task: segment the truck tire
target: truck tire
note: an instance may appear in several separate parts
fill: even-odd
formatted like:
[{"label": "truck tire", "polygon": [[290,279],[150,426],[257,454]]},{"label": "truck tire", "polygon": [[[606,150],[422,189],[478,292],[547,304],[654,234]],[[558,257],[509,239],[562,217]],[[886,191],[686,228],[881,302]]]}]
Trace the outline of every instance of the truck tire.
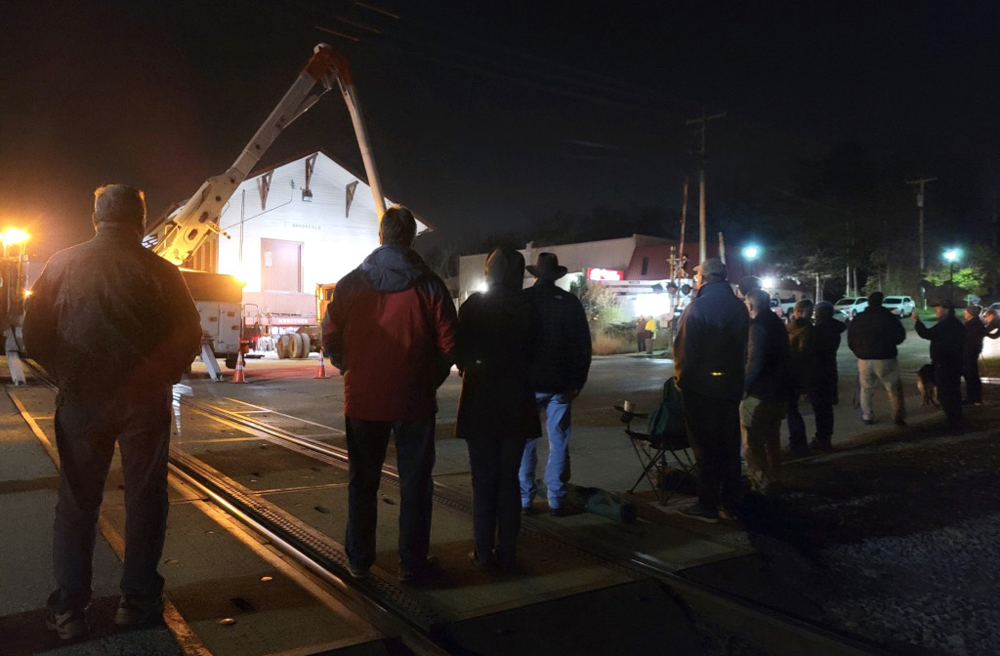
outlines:
[{"label": "truck tire", "polygon": [[235,369],[237,365],[238,359],[238,354],[227,354],[225,358],[225,366],[229,369]]},{"label": "truck tire", "polygon": [[288,334],[281,334],[276,343],[276,352],[279,359],[286,359],[290,357],[290,351],[292,336]]},{"label": "truck tire", "polygon": [[290,356],[294,359],[300,359],[308,356],[308,337],[298,333],[296,333],[291,335],[290,350]]}]

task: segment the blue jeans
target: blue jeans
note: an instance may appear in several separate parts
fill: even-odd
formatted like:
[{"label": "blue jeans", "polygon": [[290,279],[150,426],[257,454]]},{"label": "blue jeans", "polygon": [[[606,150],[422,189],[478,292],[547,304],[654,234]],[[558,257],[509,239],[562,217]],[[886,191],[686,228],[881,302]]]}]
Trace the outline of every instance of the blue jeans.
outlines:
[{"label": "blue jeans", "polygon": [[[550,508],[561,508],[566,492],[566,484],[570,479],[569,441],[571,432],[571,412],[572,394],[535,393],[537,406],[546,412],[549,443],[549,455],[544,477]],[[519,475],[522,507],[530,506],[537,493],[537,483],[535,479],[537,464],[537,438],[527,440],[522,457]]]},{"label": "blue jeans", "polygon": [[56,443],[60,459],[60,481],[54,528],[53,559],[58,592],[50,602],[60,610],[85,607],[91,598],[92,562],[96,537],[96,528],[106,480],[116,440],[120,447],[126,512],[124,565],[121,583],[122,593],[141,597],[159,597],[164,581],[157,571],[164,544],[168,508],[167,464],[172,416],[170,387],[166,387],[161,393],[142,400],[118,399],[106,402],[72,402],[58,405],[55,416]]},{"label": "blue jeans", "polygon": [[349,461],[348,516],[345,543],[345,550],[352,565],[365,569],[373,565],[376,555],[376,539],[378,492],[390,434],[395,435],[400,491],[400,506],[398,546],[400,562],[411,569],[417,569],[426,562],[429,547],[433,493],[432,473],[435,460],[435,418],[418,421],[371,421],[346,418],[347,440]]}]

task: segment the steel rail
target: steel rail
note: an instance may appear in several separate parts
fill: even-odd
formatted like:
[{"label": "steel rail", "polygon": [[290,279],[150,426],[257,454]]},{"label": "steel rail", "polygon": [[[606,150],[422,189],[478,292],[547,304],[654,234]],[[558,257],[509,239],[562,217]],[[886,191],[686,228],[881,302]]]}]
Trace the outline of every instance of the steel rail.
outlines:
[{"label": "steel rail", "polygon": [[[571,541],[558,530],[527,518],[522,523],[522,529],[536,539],[556,544],[571,551],[576,555],[623,573],[636,580],[652,577],[673,588],[675,594],[685,599],[684,605],[693,613],[700,615],[686,599],[692,594],[708,599],[716,599],[731,608],[739,609],[761,620],[769,621],[776,627],[782,625],[836,644],[843,648],[869,654],[892,654],[884,645],[805,619],[794,616],[753,599],[737,595],[729,591],[689,579],[677,573],[661,568],[640,553],[633,552],[627,563],[612,560],[605,547],[592,540],[588,540],[575,533]],[[346,450],[294,434],[243,415],[223,409],[206,402],[182,396],[179,402],[208,415],[213,415],[263,434],[276,444],[290,443],[299,451],[325,462],[343,467],[347,464]],[[439,489],[435,481],[435,501],[471,513],[471,504],[464,498],[447,489]],[[386,465],[383,469],[383,477],[398,485],[398,471]],[[345,579],[333,574],[341,586]],[[295,417],[281,413],[285,417]]]},{"label": "steel rail", "polygon": [[[626,563],[613,560],[604,546],[575,533],[571,542],[560,530],[525,517],[522,521],[522,530],[541,541],[556,544],[578,556],[614,570],[635,580],[653,577],[674,588],[682,597],[693,594],[702,597],[713,596],[731,606],[735,606],[773,623],[782,623],[798,631],[811,633],[822,639],[837,643],[847,648],[873,654],[890,654],[886,647],[876,642],[792,615],[751,598],[735,594],[729,591],[689,579],[678,573],[662,568],[638,552],[633,552]],[[221,417],[255,431],[272,436],[277,444],[285,440],[297,446],[296,451],[313,452],[321,461],[347,464],[346,450],[311,439],[302,437],[252,418],[220,408],[204,401],[183,397],[182,403],[200,411]],[[435,501],[471,514],[471,504],[464,496],[435,482]],[[394,468],[385,465],[382,475],[398,483],[398,474]],[[285,417],[294,417],[281,413]]]}]

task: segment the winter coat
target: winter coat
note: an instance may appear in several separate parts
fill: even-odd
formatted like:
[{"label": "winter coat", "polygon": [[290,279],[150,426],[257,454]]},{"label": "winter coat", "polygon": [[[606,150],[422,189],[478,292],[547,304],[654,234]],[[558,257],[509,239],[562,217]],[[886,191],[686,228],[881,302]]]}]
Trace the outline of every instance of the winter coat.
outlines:
[{"label": "winter coat", "polygon": [[202,335],[199,314],[178,268],[141,245],[141,233],[136,227],[114,223],[99,223],[97,234],[89,241],[52,255],[27,301],[23,332],[27,352],[55,378],[59,389],[58,403],[120,398],[124,393],[138,399],[167,396],[171,385],[179,380],[199,350]]},{"label": "winter coat", "polygon": [[536,355],[532,373],[536,393],[566,393],[582,389],[587,381],[591,359],[592,348],[589,327],[582,304],[576,296],[558,287],[551,281],[539,279],[535,285],[522,292],[540,312],[541,324],[536,340]]},{"label": "winter coat", "polygon": [[705,284],[699,289],[696,297],[687,307],[679,320],[673,347],[675,376],[682,393],[693,392],[704,396],[738,401],[743,399],[748,337],[749,317],[746,307],[735,295],[728,283],[720,281]]},{"label": "winter coat", "polygon": [[792,321],[787,327],[791,361],[791,368],[796,394],[807,394],[811,391],[813,384],[813,378],[815,342],[815,331],[811,320],[800,318]]},{"label": "winter coat", "polygon": [[848,328],[848,346],[858,359],[866,360],[894,359],[898,356],[897,346],[906,339],[906,331],[898,317],[882,306],[869,305],[866,309],[857,315],[851,322]]},{"label": "winter coat", "polygon": [[979,317],[975,317],[964,323],[964,345],[963,352],[966,360],[976,360],[982,352],[984,338],[989,336],[992,340],[1000,337],[995,329],[991,330]]},{"label": "winter coat", "polygon": [[784,402],[792,398],[794,387],[791,366],[789,342],[787,332],[781,319],[767,308],[750,320],[748,350],[746,367],[745,390],[746,394],[766,402]]},{"label": "winter coat", "polygon": [[930,341],[930,356],[933,364],[939,368],[946,368],[961,369],[963,360],[964,332],[964,325],[953,314],[940,320],[928,329],[921,320],[916,322],[915,329],[919,336]]},{"label": "winter coat", "polygon": [[814,344],[811,372],[811,380],[812,384],[809,396],[811,403],[821,403],[838,404],[838,378],[837,355],[841,342],[841,335],[846,329],[846,325],[842,322],[832,318],[827,320],[820,320],[813,326]]},{"label": "winter coat", "polygon": [[396,246],[382,246],[371,253],[362,264],[339,281],[323,320],[322,329],[324,351],[344,375],[345,416],[354,419],[376,421],[427,420],[437,412],[436,390],[447,377],[454,360],[457,321],[456,312],[448,290],[440,278],[430,271],[414,251]]},{"label": "winter coat", "polygon": [[530,439],[541,436],[541,427],[530,373],[535,357],[536,340],[540,327],[541,319],[537,309],[521,291],[524,267],[522,258],[518,266],[498,259],[490,261],[487,276],[490,286],[488,292],[472,294],[459,310],[457,365],[463,377],[456,424],[456,436],[463,439]]}]

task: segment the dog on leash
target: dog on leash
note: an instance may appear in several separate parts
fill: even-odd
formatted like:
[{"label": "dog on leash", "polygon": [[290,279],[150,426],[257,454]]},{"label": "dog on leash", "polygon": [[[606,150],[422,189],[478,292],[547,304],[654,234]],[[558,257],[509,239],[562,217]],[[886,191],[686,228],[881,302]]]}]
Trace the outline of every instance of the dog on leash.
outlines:
[{"label": "dog on leash", "polygon": [[922,405],[940,406],[935,378],[934,364],[926,364],[919,369],[917,373],[917,386],[922,398]]}]

